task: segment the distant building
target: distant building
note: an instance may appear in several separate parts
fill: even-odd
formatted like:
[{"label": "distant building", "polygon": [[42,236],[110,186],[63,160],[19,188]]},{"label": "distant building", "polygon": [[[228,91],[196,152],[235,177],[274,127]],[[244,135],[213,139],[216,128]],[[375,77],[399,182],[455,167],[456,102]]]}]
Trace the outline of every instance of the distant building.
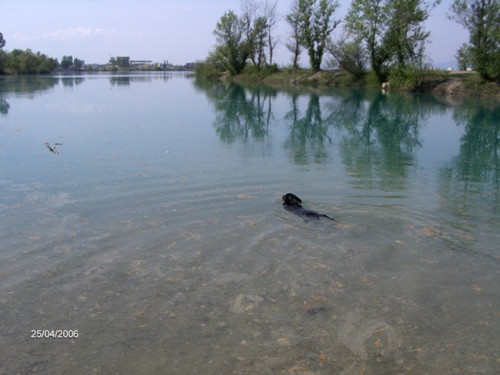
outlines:
[{"label": "distant building", "polygon": [[152,61],[150,60],[130,60],[130,64],[133,65],[151,65],[152,63]]},{"label": "distant building", "polygon": [[117,65],[121,67],[128,67],[130,64],[130,57],[126,56],[117,56],[116,59],[116,65]]}]

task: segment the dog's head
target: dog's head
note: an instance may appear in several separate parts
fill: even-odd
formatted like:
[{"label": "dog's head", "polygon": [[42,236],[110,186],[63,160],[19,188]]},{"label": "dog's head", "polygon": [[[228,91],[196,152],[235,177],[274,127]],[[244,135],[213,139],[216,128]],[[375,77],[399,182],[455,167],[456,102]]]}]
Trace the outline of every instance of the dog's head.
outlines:
[{"label": "dog's head", "polygon": [[301,199],[295,195],[291,193],[288,193],[282,196],[283,204],[283,205],[290,206],[301,207],[301,203],[302,203]]}]

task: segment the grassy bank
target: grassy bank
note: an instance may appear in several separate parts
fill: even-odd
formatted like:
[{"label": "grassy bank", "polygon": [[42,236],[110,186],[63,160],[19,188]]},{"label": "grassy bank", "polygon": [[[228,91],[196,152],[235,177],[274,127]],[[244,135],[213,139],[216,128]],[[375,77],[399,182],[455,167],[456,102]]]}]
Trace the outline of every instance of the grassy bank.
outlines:
[{"label": "grassy bank", "polygon": [[[245,84],[251,84],[260,83],[277,87],[286,87],[295,86],[323,88],[359,88],[380,90],[381,86],[373,74],[368,73],[361,79],[357,79],[348,73],[336,71],[325,71],[315,72],[303,69],[296,70],[290,69],[272,69],[263,70],[245,69],[241,74],[234,76],[227,74],[213,74],[210,78],[226,81],[232,81]],[[418,85],[410,81],[389,79],[388,91],[397,92],[426,92],[441,97],[486,97],[500,100],[500,85],[493,82],[486,82],[480,79],[479,75],[473,72],[463,72],[429,71],[424,74]]]}]

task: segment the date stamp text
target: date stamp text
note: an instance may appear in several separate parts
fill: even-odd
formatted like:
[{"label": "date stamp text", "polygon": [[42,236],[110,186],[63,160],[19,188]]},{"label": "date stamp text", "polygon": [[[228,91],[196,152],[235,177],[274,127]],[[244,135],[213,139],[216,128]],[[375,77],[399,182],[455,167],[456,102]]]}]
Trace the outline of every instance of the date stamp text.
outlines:
[{"label": "date stamp text", "polygon": [[75,339],[79,337],[79,330],[55,329],[50,330],[46,329],[41,330],[31,330],[31,338],[34,339]]}]

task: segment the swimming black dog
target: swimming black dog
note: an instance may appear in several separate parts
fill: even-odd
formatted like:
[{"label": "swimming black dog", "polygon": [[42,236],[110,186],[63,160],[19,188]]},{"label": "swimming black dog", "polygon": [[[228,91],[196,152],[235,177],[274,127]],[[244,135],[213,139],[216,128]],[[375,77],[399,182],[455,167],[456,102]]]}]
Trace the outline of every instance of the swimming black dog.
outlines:
[{"label": "swimming black dog", "polygon": [[310,218],[314,218],[318,219],[323,217],[334,221],[334,219],[324,214],[320,214],[314,211],[303,208],[301,204],[302,202],[300,198],[295,195],[291,193],[288,193],[282,196],[283,204],[287,210],[292,212],[298,215]]}]

